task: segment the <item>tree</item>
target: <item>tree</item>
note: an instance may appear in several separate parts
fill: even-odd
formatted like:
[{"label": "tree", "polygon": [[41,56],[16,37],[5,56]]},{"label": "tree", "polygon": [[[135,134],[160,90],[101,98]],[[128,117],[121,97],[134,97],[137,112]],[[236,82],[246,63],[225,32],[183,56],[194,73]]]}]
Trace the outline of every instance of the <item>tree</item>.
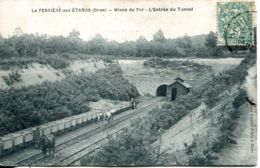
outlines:
[{"label": "tree", "polygon": [[67,52],[71,52],[69,51],[73,50],[73,46],[69,43],[70,41],[66,40],[68,39],[62,36],[53,36],[49,38],[48,37],[45,48],[46,46],[45,52],[49,54],[60,53]]},{"label": "tree", "polygon": [[75,52],[79,52],[80,51],[82,47],[81,46],[82,42],[81,44],[80,33],[78,30],[74,29],[69,33],[69,34],[67,38],[70,39],[66,41],[69,41],[70,47],[71,45],[71,50]]},{"label": "tree", "polygon": [[192,44],[190,36],[189,37],[186,33],[185,36],[183,38],[185,45],[184,44],[185,48],[191,48],[192,46]]},{"label": "tree", "polygon": [[90,53],[93,54],[105,54],[105,50],[107,42],[106,41],[100,34],[97,34],[93,39],[89,41]]},{"label": "tree", "polygon": [[146,43],[147,41],[147,39],[142,35],[135,41],[138,43]]},{"label": "tree", "polygon": [[215,48],[216,47],[217,39],[216,34],[215,33],[211,31],[206,38],[205,46],[206,46],[210,48]]},{"label": "tree", "polygon": [[15,28],[14,33],[15,36],[21,36],[23,33],[22,29],[20,27],[16,27],[18,28]]},{"label": "tree", "polygon": [[184,42],[183,38],[177,38],[176,41],[178,47],[180,48],[184,48]]},{"label": "tree", "polygon": [[191,38],[186,34],[184,35],[186,36],[179,38],[177,38],[176,41],[178,47],[181,48],[191,48],[192,46]]},{"label": "tree", "polygon": [[156,42],[165,42],[166,40],[166,39],[161,29],[159,29],[158,32],[153,35],[153,40]]},{"label": "tree", "polygon": [[3,58],[10,58],[12,56],[16,56],[18,55],[15,49],[12,45],[8,43],[8,41],[0,36],[0,56],[1,60]]},{"label": "tree", "polygon": [[80,40],[80,32],[78,30],[74,29],[69,33],[68,38],[72,40]]},{"label": "tree", "polygon": [[136,41],[136,51],[137,49],[136,55],[141,57],[145,57],[150,55],[151,54],[150,51],[151,51],[149,46],[151,45],[149,43],[144,36],[140,36]]},{"label": "tree", "polygon": [[107,41],[101,36],[103,35],[97,34],[96,34],[94,38],[91,40],[94,41],[96,43],[103,43]]}]

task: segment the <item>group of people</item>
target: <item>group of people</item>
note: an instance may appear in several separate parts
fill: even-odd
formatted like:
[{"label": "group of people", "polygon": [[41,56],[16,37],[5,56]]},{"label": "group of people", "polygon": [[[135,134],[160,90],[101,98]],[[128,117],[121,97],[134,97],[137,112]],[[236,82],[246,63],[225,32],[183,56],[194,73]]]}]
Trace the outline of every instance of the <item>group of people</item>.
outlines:
[{"label": "group of people", "polygon": [[113,119],[112,116],[112,111],[108,112],[103,112],[98,114],[97,118],[98,122],[101,121],[108,121],[108,123]]},{"label": "group of people", "polygon": [[46,159],[47,153],[49,153],[49,157],[54,157],[55,149],[55,136],[53,134],[41,135],[41,133],[39,127],[37,127],[35,131],[33,133],[34,146],[35,148],[39,148],[41,149],[44,156],[44,160]]}]

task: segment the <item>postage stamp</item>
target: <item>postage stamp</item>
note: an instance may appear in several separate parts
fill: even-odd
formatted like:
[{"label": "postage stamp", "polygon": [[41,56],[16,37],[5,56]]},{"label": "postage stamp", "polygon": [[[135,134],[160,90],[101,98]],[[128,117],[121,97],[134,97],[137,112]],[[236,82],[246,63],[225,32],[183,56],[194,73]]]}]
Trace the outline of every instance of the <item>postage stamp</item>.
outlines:
[{"label": "postage stamp", "polygon": [[242,2],[237,1],[233,2],[218,2],[217,5],[217,17],[218,39],[218,45],[238,46],[251,45],[254,43],[253,32],[253,23],[252,10],[253,2]]}]

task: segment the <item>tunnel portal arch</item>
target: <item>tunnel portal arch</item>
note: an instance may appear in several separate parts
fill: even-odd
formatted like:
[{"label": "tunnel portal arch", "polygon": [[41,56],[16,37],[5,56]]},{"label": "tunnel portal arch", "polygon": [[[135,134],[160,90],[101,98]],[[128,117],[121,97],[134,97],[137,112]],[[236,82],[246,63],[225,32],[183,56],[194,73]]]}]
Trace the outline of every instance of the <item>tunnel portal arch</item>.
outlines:
[{"label": "tunnel portal arch", "polygon": [[167,86],[169,85],[164,84],[162,85],[160,85],[156,90],[156,96],[166,96],[167,90]]}]

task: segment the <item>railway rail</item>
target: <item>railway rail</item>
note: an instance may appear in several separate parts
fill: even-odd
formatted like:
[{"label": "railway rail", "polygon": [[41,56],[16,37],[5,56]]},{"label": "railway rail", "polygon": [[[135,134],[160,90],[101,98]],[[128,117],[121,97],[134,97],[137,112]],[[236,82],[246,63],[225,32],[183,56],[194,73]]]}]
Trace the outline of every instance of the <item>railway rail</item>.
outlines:
[{"label": "railway rail", "polygon": [[[101,145],[105,144],[108,139],[108,136],[114,136],[125,129],[125,128],[129,127],[130,123],[124,124],[122,123],[119,127],[121,128],[111,128],[115,130],[110,130],[110,134],[105,134],[101,135],[99,139],[96,139],[96,141],[90,144],[85,145],[84,147],[78,150],[75,150],[75,152],[71,153],[67,156],[56,162],[51,164],[51,166],[70,166],[72,165],[79,160],[79,159],[88,154],[95,151],[97,148],[98,150]],[[155,107],[159,105],[156,103],[150,103],[150,105],[138,110],[133,114],[132,114],[126,118],[125,117],[124,121],[128,119],[133,117],[133,116],[137,117],[144,116],[146,111],[147,113],[150,109]],[[134,115],[137,113],[139,113],[139,115]],[[111,125],[110,127],[106,129],[108,129],[112,127]],[[85,143],[83,142],[82,142],[83,144]]]},{"label": "railway rail", "polygon": [[[78,132],[80,133],[73,136],[68,136],[68,138],[62,142],[62,141],[57,140],[57,142],[55,154],[60,153],[65,153],[65,155],[61,157],[50,160],[48,165],[70,165],[81,158],[83,156],[97,148],[92,146],[98,146],[104,143],[108,136],[104,134],[100,136],[104,131],[104,130],[108,130],[112,128],[120,123],[129,119],[136,115],[144,112],[156,106],[159,99],[161,98],[156,98],[149,101],[142,105],[137,109],[133,111],[132,110],[121,113],[115,116],[113,121],[108,125],[104,128],[105,124],[103,123],[96,123],[89,125],[89,129],[83,128],[79,128],[83,130]],[[47,165],[43,158],[41,151],[37,150],[32,154],[26,157],[17,160],[17,159],[10,160],[1,163],[2,165],[13,166],[20,166],[43,165]],[[92,137],[93,143],[86,146],[84,143],[85,141],[90,139]],[[119,132],[126,127],[123,127],[110,134],[113,135]],[[96,139],[95,135],[99,135],[100,137]],[[81,148],[74,148],[76,146]],[[71,150],[72,147],[74,150]]]}]

